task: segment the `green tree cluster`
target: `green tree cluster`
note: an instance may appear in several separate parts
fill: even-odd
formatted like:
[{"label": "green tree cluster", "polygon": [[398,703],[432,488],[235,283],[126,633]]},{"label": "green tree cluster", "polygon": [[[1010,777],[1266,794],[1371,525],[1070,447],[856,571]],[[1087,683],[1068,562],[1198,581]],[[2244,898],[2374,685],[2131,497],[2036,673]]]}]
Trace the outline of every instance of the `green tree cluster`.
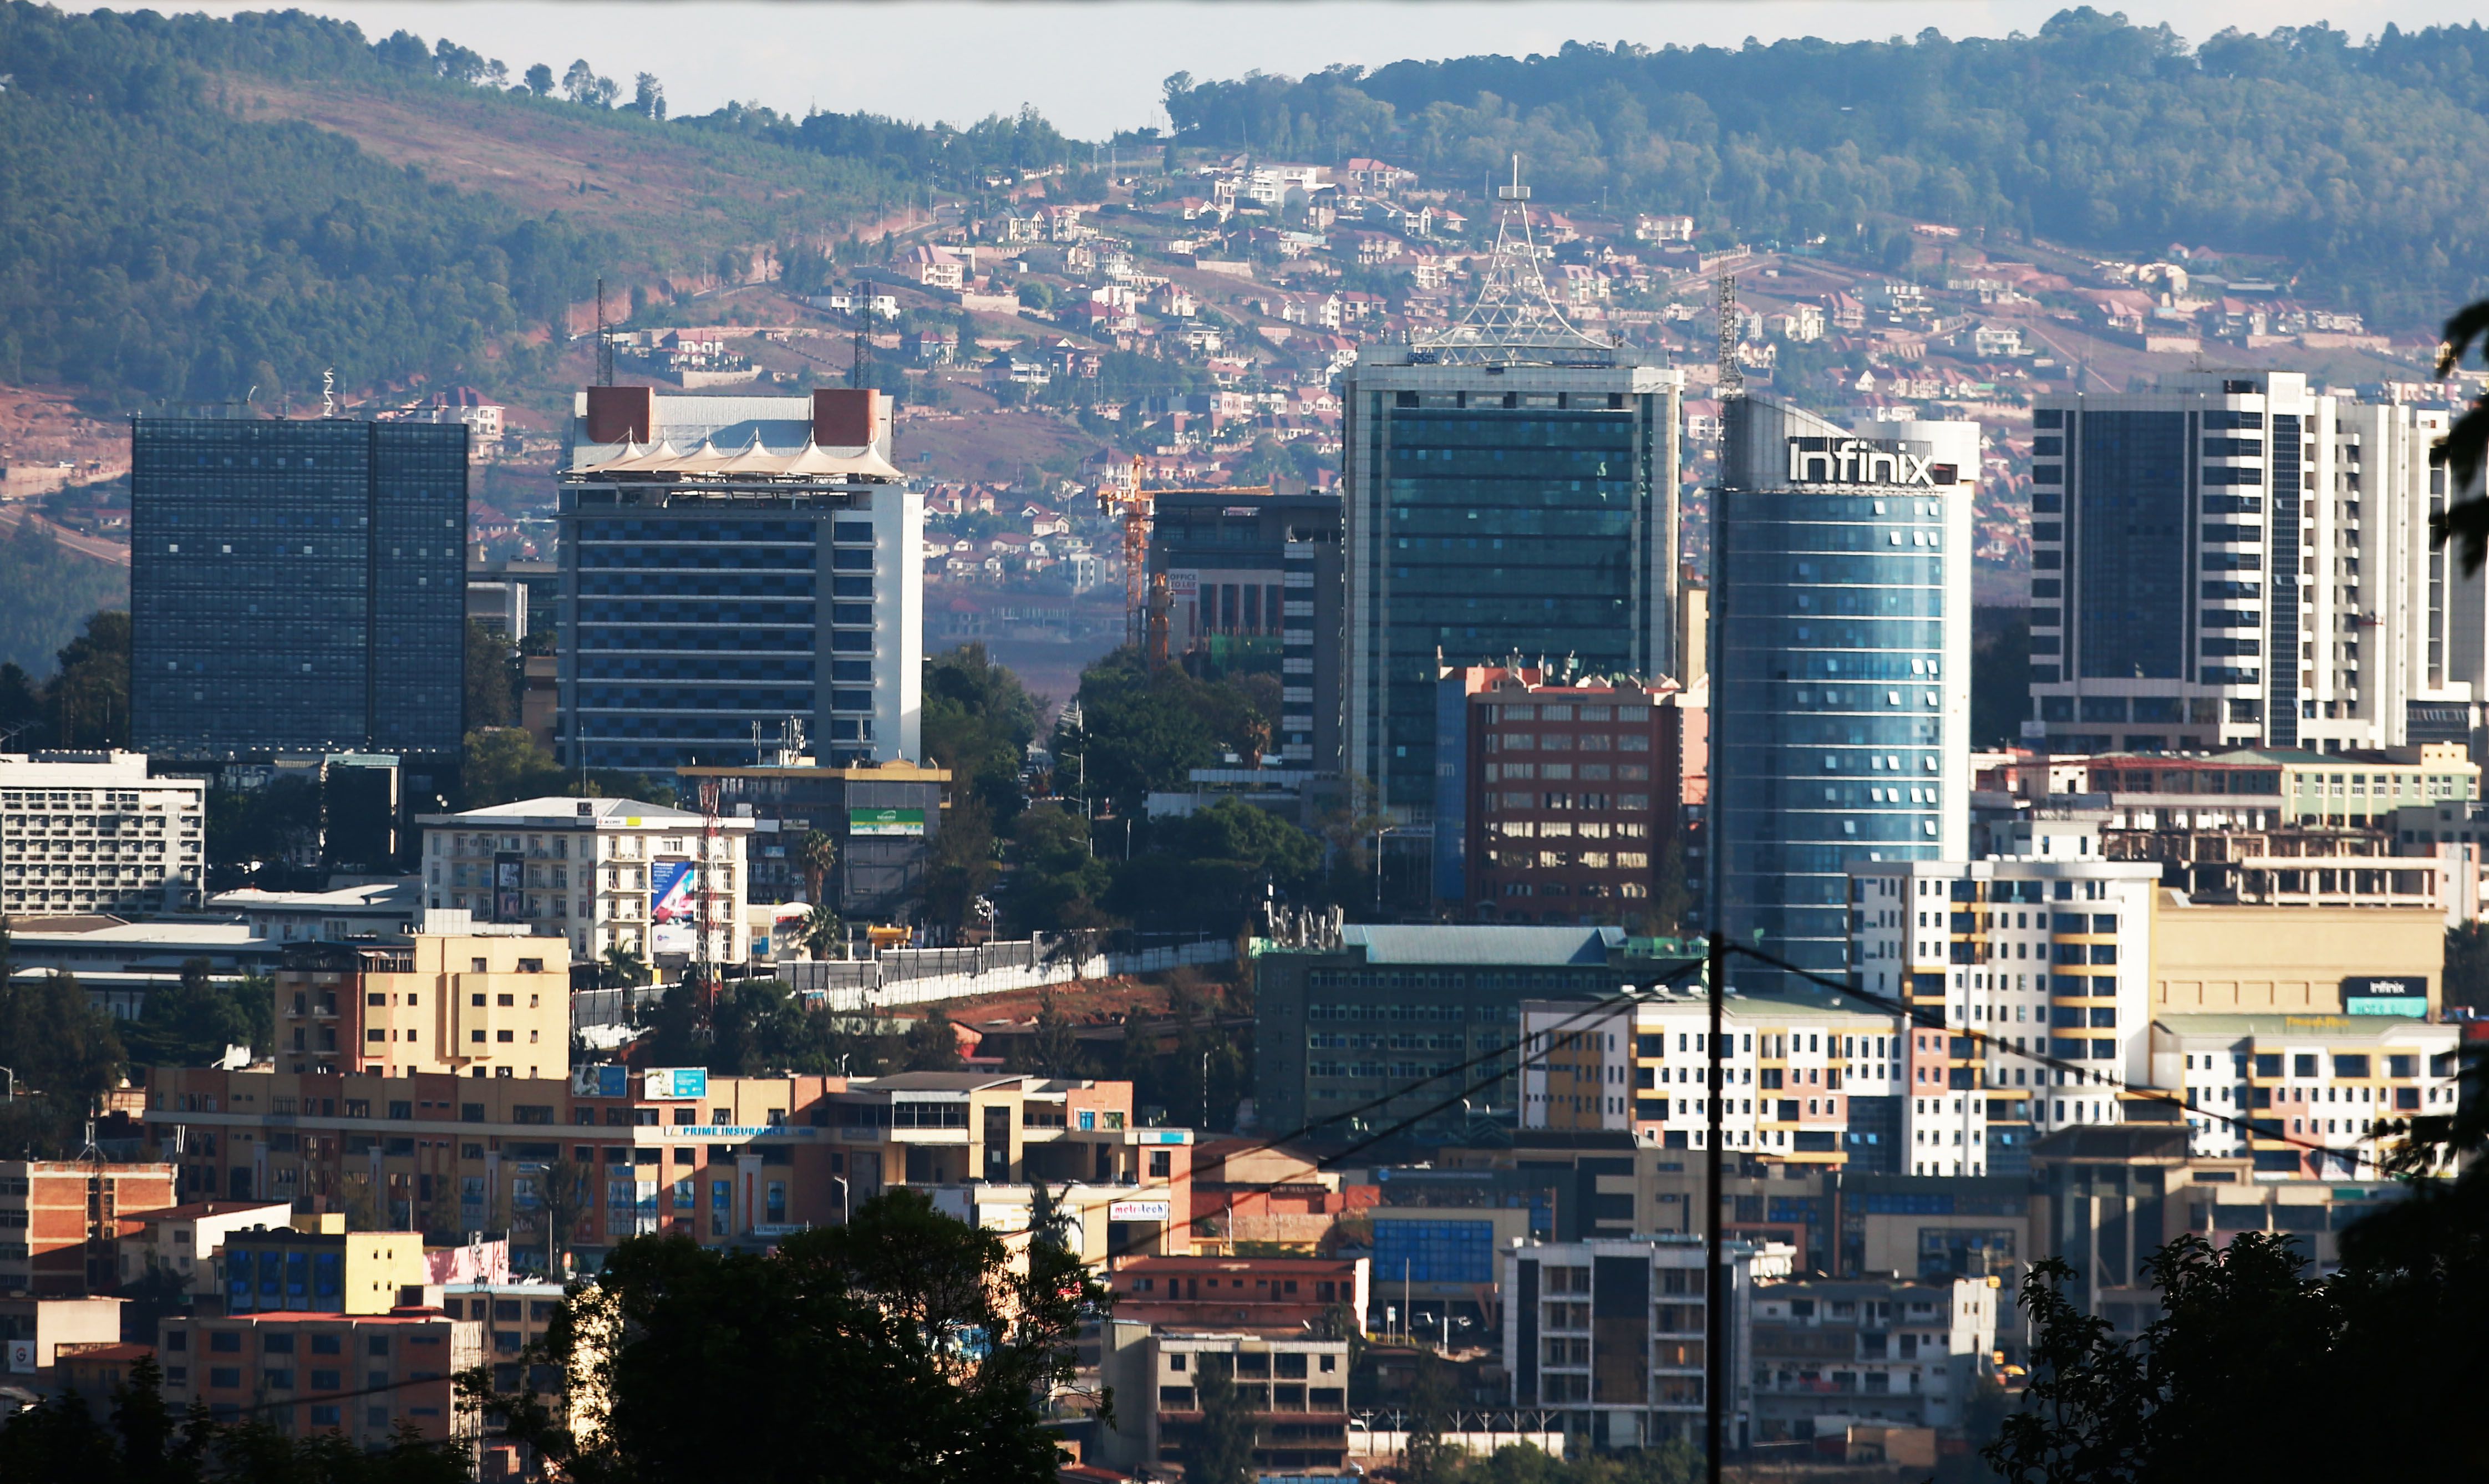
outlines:
[{"label": "green tree cluster", "polygon": [[13,1070],[13,1096],[0,1106],[0,1149],[52,1158],[74,1154],[82,1142],[82,1122],[96,1111],[98,1098],[120,1084],[128,1058],[113,1018],[94,1006],[75,977],[65,972],[22,979],[14,977],[7,927],[0,923],[0,1065]]},{"label": "green tree cluster", "polygon": [[[0,737],[12,738],[8,746],[21,751],[37,747],[104,748],[129,746],[131,731],[129,694],[130,615],[118,609],[89,613],[79,632],[55,654],[56,668],[48,680],[39,683],[14,661],[0,663]],[[13,575],[34,584],[47,580],[40,564],[14,567],[11,554],[29,543],[30,521],[0,551],[0,616],[18,594],[4,585]],[[49,611],[40,597],[31,604],[36,613]],[[48,544],[49,537],[35,537],[36,545]]]},{"label": "green tree cluster", "polygon": [[131,1063],[139,1067],[204,1067],[217,1060],[233,1045],[246,1046],[259,1055],[273,1048],[274,985],[268,978],[250,975],[216,979],[209,960],[198,956],[183,963],[178,981],[153,989],[146,995],[140,1019],[129,1025],[124,1037]]},{"label": "green tree cluster", "polygon": [[952,804],[945,813],[929,870],[926,900],[932,921],[955,928],[969,925],[974,900],[985,892],[995,871],[995,834],[1013,829],[1026,799],[1021,778],[1027,746],[1036,736],[1042,700],[1029,695],[1014,672],[993,661],[983,643],[968,643],[925,661],[923,740],[928,760],[953,774]]},{"label": "green tree cluster", "polygon": [[[91,634],[100,611],[125,611],[128,603],[128,569],[62,547],[50,527],[22,518],[0,543],[0,732],[24,719],[57,723],[57,713],[45,709],[38,676],[84,629]],[[25,738],[12,745],[22,750]]]},{"label": "green tree cluster", "polygon": [[2315,271],[2303,297],[2336,296],[2387,325],[2419,324],[2448,299],[2477,297],[2482,235],[2473,211],[2489,168],[2489,33],[2477,23],[2383,31],[2363,43],[2323,24],[2215,35],[2190,49],[2175,32],[2084,7],[2059,12],[2034,35],[1951,40],[1931,27],[1907,40],[1837,43],[1810,38],[1731,48],[1568,43],[1554,53],[1398,62],[1371,72],[1342,65],[1299,79],[1259,73],[1204,84],[1182,72],[1166,80],[1165,104],[1183,141],[1287,157],[1382,157],[1418,169],[1435,185],[1486,186],[1520,154],[1541,199],[1691,214],[1742,234],[1855,241],[1864,223],[1899,216],[2065,240],[2121,253],[2158,252],[2173,242],[2278,258]]},{"label": "green tree cluster", "polygon": [[1060,1455],[1043,1407],[1050,1394],[1073,1381],[1078,1330],[1105,1305],[1105,1291],[1044,1221],[1018,1270],[999,1237],[939,1214],[925,1194],[901,1186],[863,1202],[846,1224],[794,1234],[766,1254],[709,1250],[680,1237],[634,1238],[617,1246],[596,1278],[559,1305],[544,1345],[547,1359],[584,1370],[609,1404],[600,1428],[587,1437],[572,1430],[556,1405],[533,1393],[492,1393],[489,1369],[463,1376],[461,1388],[487,1399],[505,1430],[579,1484],[638,1484],[715,1470],[722,1437],[733,1439],[734,1472],[754,1484],[927,1484],[960,1479],[1053,1484]]},{"label": "green tree cluster", "polygon": [[463,1484],[471,1478],[467,1445],[459,1441],[427,1442],[403,1419],[389,1443],[370,1449],[335,1431],[298,1438],[266,1420],[216,1421],[202,1401],[177,1414],[163,1400],[161,1367],[150,1356],[134,1363],[129,1384],[108,1398],[90,1398],[72,1389],[12,1415],[0,1427],[0,1476],[18,1484],[90,1484],[105,1478],[147,1484]]},{"label": "green tree cluster", "polygon": [[[2206,1476],[2320,1478],[2364,1476],[2373,1470],[2378,1440],[2389,1440],[2395,1470],[2414,1477],[2478,1478],[2488,1466],[2466,1405],[2478,1334],[2489,1320],[2489,1166],[2479,1160],[2489,1127],[2475,1099],[2450,1120],[2421,1119],[2380,1145],[2407,1190],[2340,1232],[2338,1268],[2320,1277],[2291,1235],[2246,1233],[2218,1249],[2190,1233],[2152,1255],[2143,1271],[2160,1295],[2161,1314],[2140,1336],[2121,1337],[2081,1299],[2078,1274],[2058,1259],[2035,1266],[2020,1296],[2031,1322],[2031,1385],[1983,1455],[2012,1484],[2092,1480],[2145,1484]],[[2307,1397],[2321,1397],[2341,1414],[2364,1419],[2356,1436],[2303,1426]]]},{"label": "green tree cluster", "polygon": [[1083,671],[1079,689],[1081,726],[1059,725],[1053,743],[1057,793],[1111,801],[1119,813],[1135,812],[1149,791],[1183,785],[1190,769],[1215,765],[1226,751],[1250,760],[1267,749],[1277,704],[1275,677],[1257,674],[1205,681],[1171,664],[1152,674],[1128,645],[1109,654]]}]

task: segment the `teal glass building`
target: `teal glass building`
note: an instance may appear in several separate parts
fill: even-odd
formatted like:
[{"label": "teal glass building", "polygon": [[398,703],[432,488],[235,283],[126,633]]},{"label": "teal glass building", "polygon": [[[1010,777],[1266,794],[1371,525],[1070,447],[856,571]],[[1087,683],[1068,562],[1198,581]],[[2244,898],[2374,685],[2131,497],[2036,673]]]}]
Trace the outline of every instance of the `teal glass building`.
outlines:
[{"label": "teal glass building", "polygon": [[[1879,422],[1866,435],[1761,398],[1733,398],[1724,411],[1723,481],[1713,511],[1710,815],[1715,922],[1730,934],[1820,974],[1846,970],[1847,862],[1963,858],[1967,851],[1971,520],[1982,432],[1973,422]],[[1770,989],[1778,976],[1742,969],[1737,984]]]},{"label": "teal glass building", "polygon": [[1412,346],[1367,346],[1346,379],[1343,405],[1345,767],[1374,785],[1378,808],[1401,826],[1428,826],[1436,804],[1437,680],[1444,667],[1502,662],[1516,654],[1559,669],[1570,658],[1586,672],[1652,676],[1674,668],[1681,372],[1641,363],[1636,352],[1583,343],[1555,349],[1510,348],[1494,363],[1466,362]]}]

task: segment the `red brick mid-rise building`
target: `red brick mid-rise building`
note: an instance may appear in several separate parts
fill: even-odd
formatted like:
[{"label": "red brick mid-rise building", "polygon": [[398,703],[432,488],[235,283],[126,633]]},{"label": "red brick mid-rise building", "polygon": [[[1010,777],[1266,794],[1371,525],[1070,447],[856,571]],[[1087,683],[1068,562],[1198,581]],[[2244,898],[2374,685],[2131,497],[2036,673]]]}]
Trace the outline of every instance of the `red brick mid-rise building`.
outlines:
[{"label": "red brick mid-rise building", "polygon": [[99,1160],[0,1160],[0,1290],[15,1290],[40,1297],[113,1293],[117,1284],[119,1240],[139,1226],[129,1217],[174,1204],[175,1167],[168,1163],[111,1163]]},{"label": "red brick mid-rise building", "polygon": [[1107,1279],[1116,1296],[1115,1318],[1165,1327],[1302,1333],[1310,1324],[1318,1328],[1328,1311],[1343,1305],[1363,1316],[1369,1288],[1368,1258],[1238,1256],[1191,1256],[1126,1259]]},{"label": "red brick mid-rise building", "polygon": [[455,1405],[453,1376],[482,1361],[481,1327],[472,1320],[454,1320],[439,1308],[411,1306],[382,1314],[293,1313],[168,1318],[159,1324],[157,1351],[165,1400],[177,1413],[199,1401],[220,1421],[251,1416],[298,1437],[334,1432],[368,1446],[386,1443],[401,1421],[433,1442],[474,1434],[477,1421]]},{"label": "red brick mid-rise building", "polygon": [[1685,930],[1699,910],[1701,820],[1707,764],[1704,691],[1685,692],[1673,681],[1593,677],[1562,680],[1537,667],[1495,666],[1445,671],[1442,722],[1459,731],[1458,747],[1440,747],[1438,895],[1464,902],[1479,921],[1647,925],[1651,930]]}]

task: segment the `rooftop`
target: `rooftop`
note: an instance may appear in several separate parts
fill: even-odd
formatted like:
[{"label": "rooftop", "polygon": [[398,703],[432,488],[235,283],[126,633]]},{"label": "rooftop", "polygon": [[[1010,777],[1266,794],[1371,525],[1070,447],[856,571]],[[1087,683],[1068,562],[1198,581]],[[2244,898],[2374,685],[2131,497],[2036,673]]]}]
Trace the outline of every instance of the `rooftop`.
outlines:
[{"label": "rooftop", "polygon": [[1361,951],[1368,964],[1528,965],[1607,965],[1612,952],[1625,945],[1625,930],[1616,927],[1583,928],[1520,926],[1416,926],[1354,925],[1341,929],[1342,947]]},{"label": "rooftop", "polygon": [[[627,799],[596,797],[548,796],[449,813],[417,815],[418,822],[428,824],[506,824],[539,828],[617,827],[679,827],[700,825],[704,816],[692,812]],[[750,829],[752,820],[728,818],[719,821],[728,827]]]}]

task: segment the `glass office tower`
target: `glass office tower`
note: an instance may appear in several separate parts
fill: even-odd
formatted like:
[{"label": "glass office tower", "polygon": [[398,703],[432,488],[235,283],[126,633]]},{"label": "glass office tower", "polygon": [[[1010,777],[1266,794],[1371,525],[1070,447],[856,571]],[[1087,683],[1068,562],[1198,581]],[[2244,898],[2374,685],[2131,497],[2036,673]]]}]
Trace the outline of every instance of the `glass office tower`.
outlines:
[{"label": "glass office tower", "polygon": [[808,396],[657,395],[653,388],[595,386],[579,395],[559,502],[561,581],[569,627],[560,654],[556,756],[575,766],[643,770],[761,763],[797,748],[837,768],[920,757],[922,638],[922,499],[890,462],[891,405],[870,389],[819,388]]},{"label": "glass office tower", "polygon": [[159,756],[205,758],[281,752],[363,752],[455,756],[462,742],[468,432],[464,424],[142,417],[132,420],[131,708],[135,748]]},{"label": "glass office tower", "polygon": [[1343,507],[1346,534],[1346,767],[1374,784],[1380,807],[1398,823],[1424,824],[1435,797],[1436,686],[1442,668],[1523,660],[1589,673],[1656,675],[1674,651],[1680,371],[1639,363],[1637,353],[1584,343],[1553,349],[1510,348],[1498,363],[1454,363],[1422,347],[1367,346],[1348,377],[1343,401]]},{"label": "glass office tower", "polygon": [[[1848,862],[1959,859],[1967,853],[1971,508],[1980,465],[1981,428],[1971,422],[1885,422],[1864,437],[1792,408],[1753,397],[1731,399],[1725,412],[1723,483],[1713,516],[1711,806],[1714,919],[1731,935],[1817,972],[1839,975],[1846,968]],[[1740,968],[1735,983],[1766,989],[1783,976]]]}]

